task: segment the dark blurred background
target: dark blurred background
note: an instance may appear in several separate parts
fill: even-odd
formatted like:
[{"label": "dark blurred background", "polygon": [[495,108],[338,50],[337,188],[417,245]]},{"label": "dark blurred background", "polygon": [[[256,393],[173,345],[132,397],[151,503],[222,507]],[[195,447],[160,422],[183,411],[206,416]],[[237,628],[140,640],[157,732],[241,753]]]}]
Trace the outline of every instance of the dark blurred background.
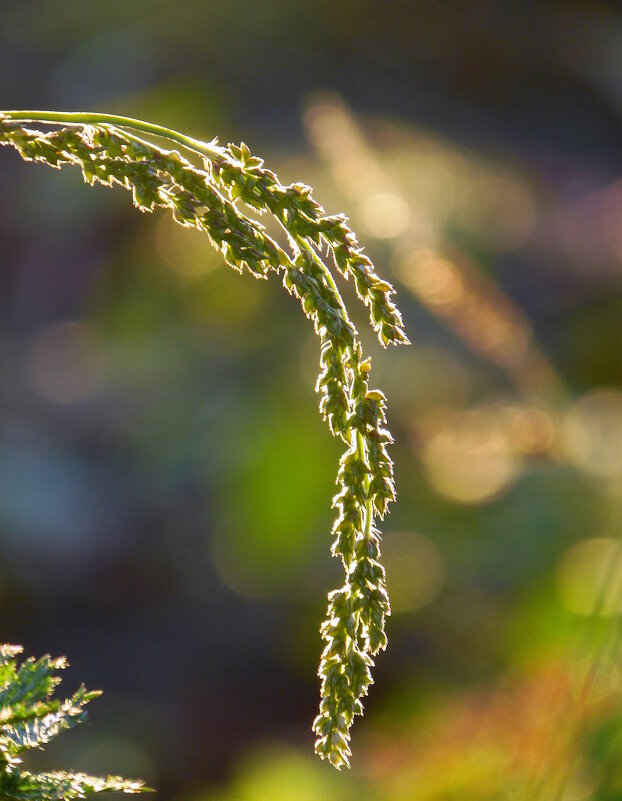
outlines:
[{"label": "dark blurred background", "polygon": [[91,725],[60,739],[36,765],[141,776],[158,789],[158,798],[195,801],[537,799],[613,801],[622,797],[619,616],[622,575],[617,544],[622,508],[622,17],[620,3],[570,1],[264,2],[0,1],[0,107],[111,111],[155,121],[205,139],[248,143],[284,181],[303,180],[330,212],[346,211],[381,274],[394,281],[413,346],[384,352],[375,344],[363,312],[353,311],[379,386],[387,392],[399,498],[384,526],[384,554],[394,609],[387,652],[379,657],[365,718],[354,725],[352,772],[340,775],[313,757],[311,726],[318,699],[319,633],[326,593],[341,581],[339,564],[329,556],[331,505],[339,447],[319,417],[314,386],[319,350],[310,326],[276,280],[258,282],[230,271],[203,236],[177,227],[166,215],[137,215],[126,192],[84,187],[79,173],[24,164],[14,151],[0,151],[0,618],[3,640],[23,643],[28,653],[68,654],[67,692],[81,680],[106,694],[92,706]]}]

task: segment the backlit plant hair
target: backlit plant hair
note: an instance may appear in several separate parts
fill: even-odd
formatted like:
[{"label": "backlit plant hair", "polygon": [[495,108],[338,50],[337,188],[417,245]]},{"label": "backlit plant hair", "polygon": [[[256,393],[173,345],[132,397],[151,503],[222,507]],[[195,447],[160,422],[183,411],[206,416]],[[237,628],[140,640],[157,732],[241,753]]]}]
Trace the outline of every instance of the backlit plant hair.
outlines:
[{"label": "backlit plant hair", "polygon": [[[386,448],[393,439],[385,426],[385,395],[369,385],[370,360],[364,358],[358,338],[323,252],[330,254],[338,271],[354,281],[358,296],[368,308],[372,325],[383,345],[408,343],[399,312],[392,301],[393,287],[377,275],[343,215],[328,215],[312,197],[310,187],[299,183],[284,186],[245,145],[221,147],[214,141],[207,143],[147,122],[105,114],[22,111],[0,112],[0,144],[14,146],[23,158],[59,168],[65,164],[80,166],[86,183],[118,184],[130,190],[139,211],[169,208],[178,223],[203,230],[231,267],[265,279],[272,272],[281,275],[285,288],[299,300],[306,316],[312,320],[321,344],[320,371],[316,388],[320,395],[320,409],[331,430],[345,445],[337,476],[338,491],[332,503],[338,513],[333,528],[332,554],[343,560],[345,585],[329,593],[326,619],[320,628],[325,645],[320,662],[321,694],[320,711],[313,724],[316,752],[338,768],[348,764],[350,731],[354,716],[363,713],[362,701],[372,681],[373,656],[386,647],[385,619],[390,613],[384,570],[380,562],[380,535],[373,519],[383,518],[394,496],[393,467]],[[264,227],[241,210],[239,200],[259,212],[270,211],[287,234],[286,250],[268,235]],[[202,170],[175,150],[166,150],[143,138],[144,134],[167,138],[202,158]],[[23,126],[26,121],[63,126],[46,133]]]}]

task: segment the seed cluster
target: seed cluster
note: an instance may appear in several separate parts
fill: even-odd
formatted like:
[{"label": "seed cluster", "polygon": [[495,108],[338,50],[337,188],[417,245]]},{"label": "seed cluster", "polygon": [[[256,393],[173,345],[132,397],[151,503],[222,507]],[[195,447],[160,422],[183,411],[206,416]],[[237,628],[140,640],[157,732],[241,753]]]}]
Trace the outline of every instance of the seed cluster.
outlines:
[{"label": "seed cluster", "polygon": [[273,172],[263,167],[262,160],[252,155],[243,142],[239,147],[230,145],[219,156],[206,160],[206,165],[219,183],[229,188],[233,197],[239,197],[248,204],[260,210],[268,209],[278,219],[294,240],[302,239],[315,246],[327,245],[332,253],[335,264],[342,274],[354,279],[358,296],[369,307],[371,322],[383,344],[407,343],[400,314],[391,299],[393,288],[375,273],[372,262],[362,251],[344,215],[327,215],[321,205],[312,198],[310,186],[299,183],[282,186]]},{"label": "seed cluster", "polygon": [[[384,394],[369,387],[370,360],[363,358],[356,329],[350,320],[332,274],[321,254],[327,248],[341,274],[354,279],[358,295],[368,308],[372,324],[383,345],[407,343],[400,315],[391,298],[394,289],[376,274],[370,260],[361,250],[343,215],[328,216],[304,184],[281,185],[274,173],[264,168],[262,160],[252,155],[246,146],[213,147],[202,171],[175,151],[166,151],[119,127],[107,125],[77,125],[43,133],[0,117],[0,144],[13,145],[26,160],[41,161],[57,168],[67,163],[79,166],[87,183],[120,184],[132,192],[135,206],[144,211],[169,207],[178,223],[203,230],[233,268],[263,279],[272,271],[282,274],[285,288],[299,300],[321,341],[320,372],[316,388],[321,397],[320,409],[332,433],[342,439],[347,447],[340,461],[337,479],[338,491],[332,504],[338,513],[333,528],[332,554],[341,558],[346,575],[344,586],[330,593],[326,619],[320,630],[325,643],[320,665],[321,691],[320,712],[313,724],[317,753],[338,768],[349,764],[349,734],[354,716],[363,712],[362,701],[372,681],[373,656],[386,647],[385,618],[390,612],[375,517],[383,518],[394,496],[393,469],[386,447],[393,440],[386,426]],[[239,200],[260,212],[270,211],[288,234],[289,254],[274,241],[260,223],[244,214],[237,205]]]}]

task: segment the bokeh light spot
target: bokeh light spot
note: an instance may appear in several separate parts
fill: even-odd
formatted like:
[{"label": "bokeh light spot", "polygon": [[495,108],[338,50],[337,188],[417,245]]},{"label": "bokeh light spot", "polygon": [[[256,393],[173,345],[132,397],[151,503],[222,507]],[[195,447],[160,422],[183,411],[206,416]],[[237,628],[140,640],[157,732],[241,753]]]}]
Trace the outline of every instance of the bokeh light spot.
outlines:
[{"label": "bokeh light spot", "polygon": [[334,801],[343,797],[343,787],[335,772],[324,770],[306,755],[286,746],[281,745],[270,747],[266,746],[245,759],[233,784],[230,794],[218,797],[223,801],[289,801]]},{"label": "bokeh light spot", "polygon": [[458,302],[463,291],[463,281],[455,266],[448,260],[431,255],[431,257],[415,258],[408,262],[411,271],[402,272],[401,276],[415,292],[425,303],[435,307],[442,306],[448,308],[454,306]]},{"label": "bokeh light spot", "polygon": [[430,482],[439,493],[453,500],[468,503],[479,503],[493,498],[508,486],[520,472],[521,460],[508,436],[503,410],[479,408],[460,412],[445,410],[424,422],[419,431],[423,442],[423,461]]},{"label": "bokeh light spot", "polygon": [[383,192],[369,195],[362,200],[360,207],[360,212],[363,225],[369,234],[376,238],[394,238],[401,234],[407,229],[409,222],[409,208],[407,203],[400,195],[389,192]]},{"label": "bokeh light spot", "polygon": [[391,602],[391,608],[394,613],[405,613],[412,612],[425,606],[435,599],[441,589],[445,576],[445,569],[442,556],[432,541],[422,535],[412,532],[390,534],[383,539],[382,554],[387,572],[387,584]]},{"label": "bokeh light spot", "polygon": [[196,279],[221,267],[222,259],[210,243],[207,235],[203,232],[193,228],[183,227],[178,224],[168,214],[162,216],[156,228],[156,243],[159,254],[166,265],[175,273],[187,279]]},{"label": "bokeh light spot", "polygon": [[603,537],[582,540],[571,547],[561,559],[557,572],[557,587],[561,601],[570,611],[582,615],[593,615],[606,616],[620,613],[622,609],[622,542],[616,539]]},{"label": "bokeh light spot", "polygon": [[612,389],[604,389],[591,392],[579,399],[567,416],[562,428],[562,446],[567,456],[574,464],[592,474],[603,477],[612,477],[622,473],[622,393]]},{"label": "bokeh light spot", "polygon": [[452,212],[455,200],[455,184],[451,161],[447,153],[440,146],[433,149],[426,143],[413,146],[411,150],[399,151],[391,167],[392,176],[403,186],[404,194],[413,202],[424,210],[426,215],[437,225],[444,223]]},{"label": "bokeh light spot", "polygon": [[513,444],[519,451],[528,454],[536,454],[546,452],[553,442],[556,430],[555,423],[549,412],[537,407],[527,407],[525,408],[518,408],[511,414],[510,423],[510,436]]}]

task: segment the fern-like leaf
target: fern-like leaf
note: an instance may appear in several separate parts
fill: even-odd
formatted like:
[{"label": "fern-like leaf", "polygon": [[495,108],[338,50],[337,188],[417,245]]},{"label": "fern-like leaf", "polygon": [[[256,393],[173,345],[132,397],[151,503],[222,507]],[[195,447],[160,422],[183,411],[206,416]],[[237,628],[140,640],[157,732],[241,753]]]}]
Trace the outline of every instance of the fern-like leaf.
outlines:
[{"label": "fern-like leaf", "polygon": [[0,645],[0,774],[0,799],[13,799],[17,801],[67,801],[84,798],[89,794],[107,791],[139,792],[146,789],[142,782],[122,779],[118,777],[97,778],[82,773],[58,772],[34,774],[20,768],[22,753],[33,748],[41,748],[63,732],[84,721],[87,717],[86,704],[100,695],[100,691],[87,691],[83,685],[69,698],[64,700],[51,697],[60,680],[57,671],[66,667],[68,663],[64,657],[55,659],[47,655],[39,659],[29,658],[19,664],[17,660],[22,650],[20,646]]}]

